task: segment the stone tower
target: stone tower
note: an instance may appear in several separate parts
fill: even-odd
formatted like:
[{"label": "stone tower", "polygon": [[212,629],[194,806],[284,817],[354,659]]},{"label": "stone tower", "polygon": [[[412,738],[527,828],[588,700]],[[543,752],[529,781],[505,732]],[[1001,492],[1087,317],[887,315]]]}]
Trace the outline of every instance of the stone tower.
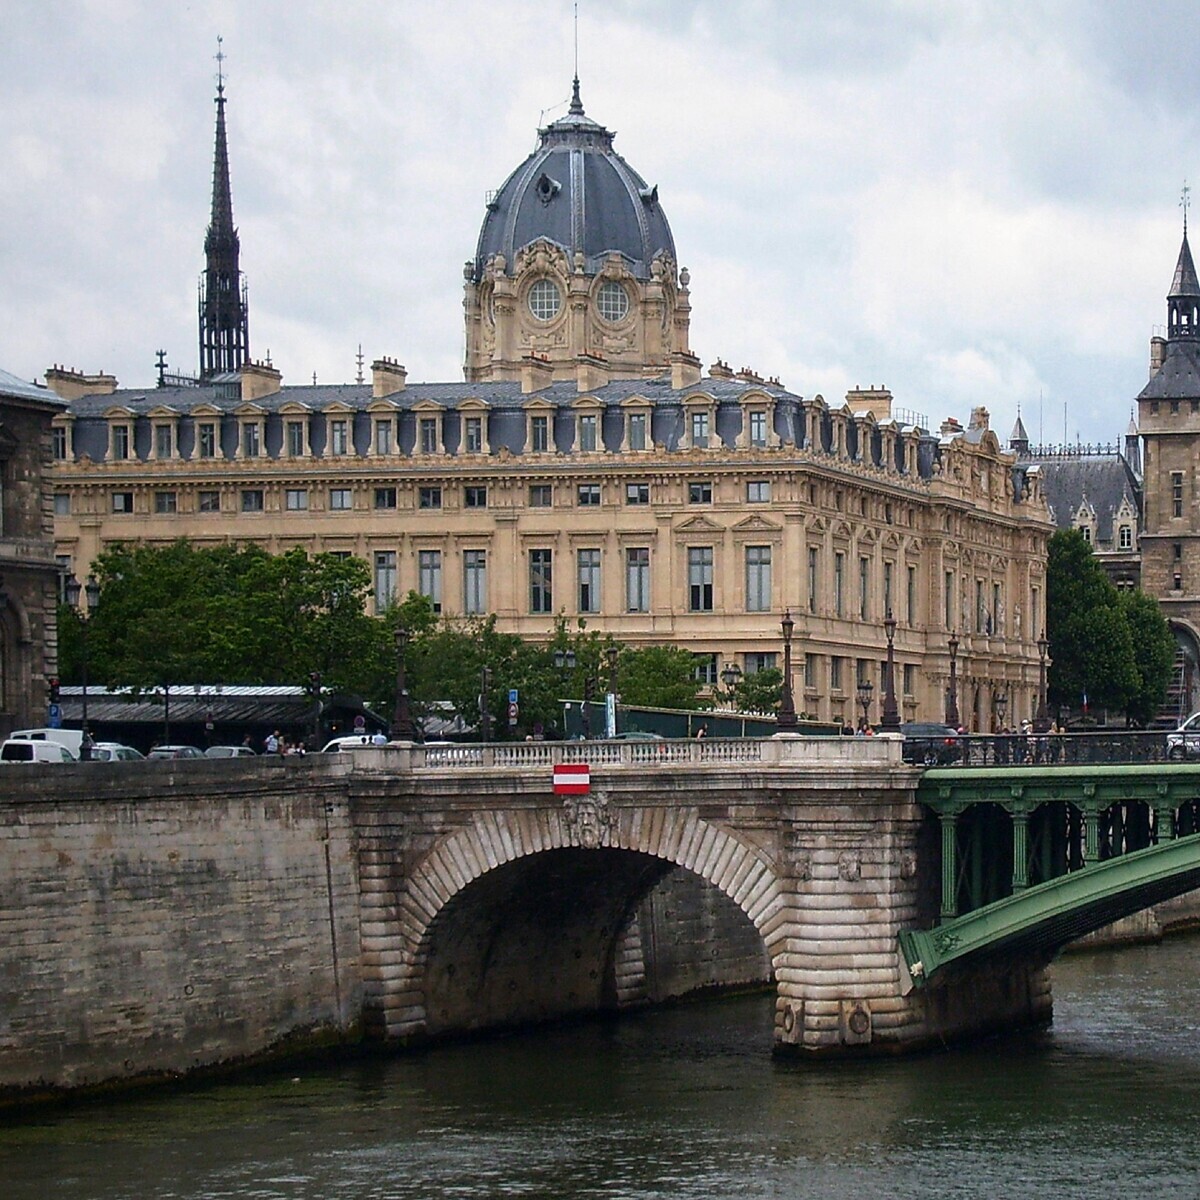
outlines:
[{"label": "stone tower", "polygon": [[201,380],[207,380],[223,373],[238,371],[249,359],[248,307],[246,286],[239,268],[239,238],[233,219],[226,130],[223,76],[219,74],[216,101],[216,125],[211,218],[205,240],[206,268],[199,284],[199,343]]},{"label": "stone tower", "polygon": [[699,364],[688,347],[690,312],[687,270],[678,270],[671,232],[657,194],[613,149],[614,134],[585,114],[576,77],[568,113],[539,131],[539,145],[489,200],[474,259],[465,266],[466,380],[517,380],[526,366],[534,363],[542,379],[577,379],[586,390],[614,379],[642,378],[672,371],[699,379]]}]

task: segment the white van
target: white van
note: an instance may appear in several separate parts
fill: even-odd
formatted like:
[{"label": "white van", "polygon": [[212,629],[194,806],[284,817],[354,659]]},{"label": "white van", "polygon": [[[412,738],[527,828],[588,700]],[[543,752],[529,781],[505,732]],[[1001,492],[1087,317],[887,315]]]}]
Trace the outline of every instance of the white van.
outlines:
[{"label": "white van", "polygon": [[54,740],[40,740],[21,738],[10,738],[0,745],[0,763],[49,763],[75,762],[76,758],[69,748]]},{"label": "white van", "polygon": [[64,746],[71,751],[73,759],[79,757],[82,743],[82,731],[77,729],[57,728],[42,727],[38,728],[14,731],[7,736],[12,740],[51,741]]}]

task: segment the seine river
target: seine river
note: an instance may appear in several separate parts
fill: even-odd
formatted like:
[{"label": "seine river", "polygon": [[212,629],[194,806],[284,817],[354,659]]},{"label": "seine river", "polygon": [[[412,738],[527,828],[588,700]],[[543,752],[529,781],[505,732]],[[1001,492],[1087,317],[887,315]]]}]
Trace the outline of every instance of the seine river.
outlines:
[{"label": "seine river", "polygon": [[908,1060],[835,1065],[777,1062],[770,1057],[770,1002],[762,997],[698,1004],[634,1018],[145,1097],[91,1105],[0,1127],[0,1196],[4,1200],[94,1198],[392,1198],[873,1197],[1200,1197],[1200,940],[1186,937],[1157,946],[1071,957],[1054,967],[1056,1018],[1052,1031]]}]

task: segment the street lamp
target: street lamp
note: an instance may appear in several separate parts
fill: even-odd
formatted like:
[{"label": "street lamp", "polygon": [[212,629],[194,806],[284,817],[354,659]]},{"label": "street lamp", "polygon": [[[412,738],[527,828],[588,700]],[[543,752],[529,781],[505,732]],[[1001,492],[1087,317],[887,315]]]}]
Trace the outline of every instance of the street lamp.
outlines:
[{"label": "street lamp", "polygon": [[617,677],[619,652],[616,645],[608,645],[606,652],[606,656],[608,672],[607,691],[605,710],[605,736],[609,738],[615,737],[616,733]]},{"label": "street lamp", "polygon": [[397,624],[394,635],[397,659],[395,704],[392,722],[392,740],[403,741],[415,741],[415,729],[411,712],[410,699],[406,684],[406,648],[410,633],[404,626]]},{"label": "street lamp", "polygon": [[[577,658],[574,650],[569,648],[565,649],[559,647],[554,650],[553,655],[554,666],[560,673],[564,671],[574,672],[577,662]],[[563,733],[564,737],[568,735],[568,729],[570,705],[570,701],[564,701],[563,710]],[[560,685],[565,683],[560,679]],[[581,717],[585,715],[581,710]]]},{"label": "street lamp", "polygon": [[89,626],[99,604],[100,586],[94,575],[90,575],[83,589],[72,573],[65,582],[65,595],[68,606],[77,611],[82,591],[86,596],[87,602],[86,616],[81,613],[81,664],[82,686],[82,710],[80,760],[90,761],[93,744],[89,729],[88,706]]},{"label": "street lamp", "polygon": [[792,669],[791,646],[794,627],[794,623],[789,610],[786,610],[780,622],[784,645],[784,664],[780,705],[777,717],[777,730],[792,730],[796,728],[797,720],[792,687]]},{"label": "street lamp", "polygon": [[885,677],[885,690],[881,720],[881,729],[894,731],[900,728],[900,718],[896,702],[895,689],[894,637],[897,623],[889,608],[884,621],[884,625],[887,641],[887,655]]},{"label": "street lamp", "polygon": [[312,701],[311,728],[311,747],[314,751],[320,749],[320,728],[322,676],[320,672],[315,670],[309,673],[309,690]]},{"label": "street lamp", "polygon": [[1005,718],[1007,706],[1007,697],[1004,692],[1000,692],[995,699],[995,707],[998,720],[1002,730],[1005,725]]},{"label": "street lamp", "polygon": [[1048,642],[1044,634],[1038,640],[1037,645],[1039,656],[1039,697],[1037,710],[1035,718],[1035,732],[1042,733],[1047,731],[1050,723],[1048,715],[1047,702],[1047,660]]},{"label": "street lamp", "polygon": [[862,679],[857,686],[857,699],[863,710],[863,724],[865,728],[869,724],[869,712],[874,688],[872,683],[866,679]]},{"label": "street lamp", "polygon": [[743,676],[742,670],[734,662],[727,662],[721,672],[720,677],[729,699],[729,707],[731,711],[736,711],[737,704],[735,691]]},{"label": "street lamp", "polygon": [[956,664],[959,641],[957,634],[952,632],[948,644],[950,663],[949,687],[946,708],[946,723],[956,729],[960,727],[960,720],[957,696],[957,681]]}]

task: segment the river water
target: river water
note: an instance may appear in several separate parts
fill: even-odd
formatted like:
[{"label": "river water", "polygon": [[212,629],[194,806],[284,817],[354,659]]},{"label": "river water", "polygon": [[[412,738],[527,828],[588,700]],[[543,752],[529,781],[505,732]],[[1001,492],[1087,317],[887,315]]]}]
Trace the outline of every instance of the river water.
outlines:
[{"label": "river water", "polygon": [[0,1126],[0,1199],[11,1200],[252,1198],[256,1200],[527,1197],[588,1198],[1031,1197],[1200,1197],[1200,938],[1180,938],[1155,946],[1069,957],[1053,968],[1056,1017],[1050,1031],[910,1059],[831,1064],[777,1061],[771,1058],[771,1002],[766,996],[710,1002],[639,1016],[403,1055],[92,1104]]}]

